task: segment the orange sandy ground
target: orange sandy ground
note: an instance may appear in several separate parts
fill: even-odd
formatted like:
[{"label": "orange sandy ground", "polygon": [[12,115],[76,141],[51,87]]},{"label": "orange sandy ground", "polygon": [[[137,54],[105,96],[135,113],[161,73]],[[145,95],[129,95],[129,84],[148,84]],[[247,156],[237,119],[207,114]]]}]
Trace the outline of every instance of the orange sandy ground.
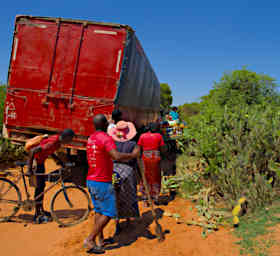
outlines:
[{"label": "orange sandy ground", "polygon": [[[229,231],[223,229],[211,234],[204,240],[201,235],[202,230],[200,227],[188,226],[184,224],[176,224],[176,220],[162,215],[164,211],[174,213],[178,213],[186,220],[196,219],[195,210],[190,210],[191,203],[182,199],[177,198],[166,206],[157,207],[157,214],[163,217],[158,220],[166,233],[164,242],[160,243],[153,237],[155,226],[152,222],[152,216],[149,208],[143,208],[140,202],[140,206],[142,217],[140,221],[134,222],[129,226],[125,228],[123,232],[118,238],[118,243],[114,244],[108,248],[105,255],[129,256],[127,255],[140,256],[146,255],[153,256],[157,255],[166,256],[175,256],[179,255],[190,256],[235,256],[239,255],[239,247],[233,244],[237,239],[231,235]],[[82,247],[83,240],[88,235],[93,221],[92,214],[88,220],[76,226],[68,228],[59,228],[55,222],[40,225],[32,224],[32,212],[27,213],[20,211],[15,219],[15,222],[5,223],[0,223],[0,247],[1,255],[24,256],[38,255],[43,256],[56,256],[87,255],[86,251]],[[105,237],[112,236],[114,232],[114,224],[112,220],[105,230]],[[47,210],[50,203],[50,199],[55,191],[55,189],[47,194],[46,201],[46,206]],[[52,161],[48,161],[47,166],[50,171],[56,167]],[[272,249],[274,255],[279,247]],[[276,233],[280,234],[280,229],[276,229]]]}]

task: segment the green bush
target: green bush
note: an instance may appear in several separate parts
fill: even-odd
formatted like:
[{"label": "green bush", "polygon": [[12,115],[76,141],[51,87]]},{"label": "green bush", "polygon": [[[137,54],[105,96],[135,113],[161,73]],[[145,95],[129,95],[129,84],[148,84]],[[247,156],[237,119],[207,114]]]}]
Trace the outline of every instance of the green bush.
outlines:
[{"label": "green bush", "polygon": [[280,175],[280,111],[279,96],[275,90],[276,85],[273,79],[265,75],[255,73],[246,69],[241,69],[224,75],[219,83],[215,84],[214,88],[208,96],[202,98],[200,114],[193,117],[191,126],[188,130],[188,135],[184,138],[188,143],[186,151],[193,154],[197,157],[204,167],[202,171],[204,178],[211,182],[212,186],[218,195],[222,196],[231,207],[241,195],[248,197],[249,207],[253,210],[256,208],[272,202],[275,197],[277,182],[275,183],[276,177]]},{"label": "green bush", "polygon": [[26,154],[22,145],[20,145],[12,144],[8,139],[0,138],[0,163],[3,163],[12,162],[24,159],[26,156]]},{"label": "green bush", "polygon": [[180,116],[181,119],[187,122],[188,125],[190,121],[190,118],[194,116],[199,114],[200,112],[200,103],[194,102],[192,103],[186,103],[178,107],[179,112]]},{"label": "green bush", "polygon": [[[25,157],[25,153],[23,147],[19,145],[12,144],[9,140],[2,138],[2,134],[0,134],[0,163],[12,162],[14,161],[23,159]],[[4,107],[4,103],[6,95],[6,89],[5,85],[0,85],[0,133],[2,130],[3,123]]]}]

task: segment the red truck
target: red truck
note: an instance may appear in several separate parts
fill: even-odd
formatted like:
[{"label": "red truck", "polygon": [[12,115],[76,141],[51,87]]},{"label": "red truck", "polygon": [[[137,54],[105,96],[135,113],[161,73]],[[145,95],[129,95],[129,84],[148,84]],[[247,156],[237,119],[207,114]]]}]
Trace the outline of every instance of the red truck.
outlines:
[{"label": "red truck", "polygon": [[158,118],[160,105],[160,84],[132,28],[126,25],[87,21],[56,18],[25,16],[16,16],[12,49],[8,74],[7,91],[5,106],[3,134],[15,142],[23,142],[27,139],[39,134],[50,134],[62,131],[65,128],[72,128],[77,135],[72,144],[66,147],[84,150],[88,136],[93,132],[92,117],[97,114],[102,113],[109,117],[114,109],[119,109],[123,112],[125,120],[134,122],[138,128]]}]

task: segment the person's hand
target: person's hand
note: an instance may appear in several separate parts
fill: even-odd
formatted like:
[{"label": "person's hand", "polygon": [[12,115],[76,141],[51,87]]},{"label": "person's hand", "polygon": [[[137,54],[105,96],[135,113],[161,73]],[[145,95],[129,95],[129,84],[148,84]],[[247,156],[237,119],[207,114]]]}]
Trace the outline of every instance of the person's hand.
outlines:
[{"label": "person's hand", "polygon": [[140,156],[139,152],[135,151],[137,152],[132,152],[132,154],[131,154],[133,158],[134,159],[140,157]]}]

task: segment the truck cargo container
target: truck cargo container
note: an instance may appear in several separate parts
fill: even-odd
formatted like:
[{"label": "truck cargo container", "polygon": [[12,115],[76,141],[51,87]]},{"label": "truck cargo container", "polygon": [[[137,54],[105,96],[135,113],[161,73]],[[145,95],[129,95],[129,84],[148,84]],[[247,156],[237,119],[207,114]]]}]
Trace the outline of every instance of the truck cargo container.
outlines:
[{"label": "truck cargo container", "polygon": [[146,55],[132,28],[126,25],[70,19],[26,16],[16,16],[13,41],[8,74],[7,91],[5,106],[3,134],[13,141],[21,143],[38,134],[50,134],[59,132],[66,128],[72,128],[77,135],[74,141],[66,147],[84,150],[88,136],[94,131],[92,121],[95,114],[104,113],[109,119],[114,108],[122,110],[124,119],[135,123],[138,128],[158,118],[160,104],[160,84]]}]

